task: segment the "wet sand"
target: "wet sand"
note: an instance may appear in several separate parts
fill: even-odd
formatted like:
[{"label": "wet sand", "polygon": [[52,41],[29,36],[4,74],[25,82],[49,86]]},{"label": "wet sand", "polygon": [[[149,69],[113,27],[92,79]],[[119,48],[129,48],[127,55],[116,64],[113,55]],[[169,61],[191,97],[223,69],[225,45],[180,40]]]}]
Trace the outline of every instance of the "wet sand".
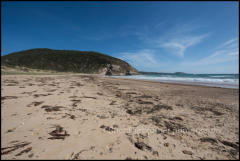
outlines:
[{"label": "wet sand", "polygon": [[1,155],[2,159],[239,159],[239,90],[189,85],[161,83],[157,82],[103,77],[95,75],[3,75],[1,82]]}]

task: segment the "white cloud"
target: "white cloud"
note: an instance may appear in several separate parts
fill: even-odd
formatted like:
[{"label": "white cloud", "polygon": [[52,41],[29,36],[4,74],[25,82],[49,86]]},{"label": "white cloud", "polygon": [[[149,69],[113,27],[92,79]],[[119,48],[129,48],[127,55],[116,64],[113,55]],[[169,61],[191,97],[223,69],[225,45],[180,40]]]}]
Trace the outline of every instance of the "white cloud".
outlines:
[{"label": "white cloud", "polygon": [[232,52],[231,52],[227,55],[236,56],[240,53],[238,51],[234,51]]},{"label": "white cloud", "polygon": [[230,40],[229,40],[222,45],[222,47],[225,46],[231,45],[237,41],[238,39],[239,38],[235,38]]},{"label": "white cloud", "polygon": [[[158,28],[163,27],[167,22],[163,23],[159,23],[159,25],[152,28],[150,26],[140,29],[145,32],[135,31],[133,29],[131,34],[137,37],[142,41],[144,46],[146,49],[141,50],[132,52],[123,52],[117,54],[119,58],[125,60],[138,69],[142,70],[155,71],[171,71],[180,70],[185,71],[189,70],[202,72],[209,68],[209,72],[210,71],[225,69],[226,66],[226,72],[231,72],[235,69],[235,65],[237,64],[239,52],[238,51],[239,48],[238,43],[238,38],[233,38],[229,40],[224,42],[212,50],[208,50],[208,56],[201,58],[197,60],[187,60],[181,59],[181,62],[176,62],[176,60],[171,58],[166,55],[169,54],[174,54],[178,57],[183,58],[185,55],[188,49],[199,44],[204,41],[210,36],[211,32],[205,33],[200,33],[198,29],[204,26],[198,26],[195,22],[195,26],[193,23],[177,24],[170,28],[164,28],[164,33],[160,33]],[[230,67],[225,64],[230,62],[234,65]],[[227,71],[227,68],[233,70],[231,71]],[[164,48],[167,52],[163,51]],[[161,54],[157,52],[159,50]],[[202,54],[206,55],[207,53]]]},{"label": "white cloud", "polygon": [[176,39],[176,38],[171,39],[171,38],[164,43],[160,43],[160,46],[165,48],[169,48],[170,49],[179,56],[182,57],[184,56],[185,52],[187,49],[188,48],[195,45],[199,43],[205,38],[209,35],[207,34],[202,34],[204,35],[192,36],[182,36]]},{"label": "white cloud", "polygon": [[[239,52],[238,47],[238,43],[236,40],[238,39],[231,39],[218,46],[212,54],[199,60],[192,62],[182,62],[181,65],[186,66],[199,66],[210,65],[219,64],[231,61],[238,61]],[[236,47],[237,45],[237,49]],[[235,47],[232,47],[233,46]]]},{"label": "white cloud", "polygon": [[158,64],[154,56],[154,50],[146,49],[142,49],[144,50],[140,50],[135,52],[126,52],[118,53],[118,58],[119,58],[128,62],[132,65],[136,67],[151,67]]},{"label": "white cloud", "polygon": [[[160,54],[156,51],[163,51],[161,49],[165,48],[169,51],[164,53],[176,54],[179,57],[183,57],[187,49],[203,41],[207,37],[209,36],[209,33],[197,34],[192,33],[201,27],[191,23],[177,24],[170,28],[164,28],[166,34],[159,33],[157,29],[159,29],[164,26],[168,22],[162,22],[157,25],[152,27],[146,26],[141,28],[143,32],[139,35],[139,30],[133,31],[132,29],[132,33],[140,39],[146,47],[148,49],[145,49],[133,52],[122,52],[115,55],[119,55],[118,58],[122,59],[128,62],[132,65],[137,68],[154,69],[169,70],[169,64],[171,64],[175,61],[171,61],[166,54]],[[129,29],[132,27],[125,27],[127,33],[129,34]]]},{"label": "white cloud", "polygon": [[234,38],[232,39],[231,39],[223,43],[215,48],[216,51],[216,49],[229,48],[235,48],[233,47],[238,48],[238,38]]},{"label": "white cloud", "polygon": [[227,56],[238,56],[239,53],[238,38],[234,38],[234,39],[229,40],[225,42],[217,47],[215,53],[209,56],[209,57],[224,56],[222,57]]},{"label": "white cloud", "polygon": [[[198,29],[204,27],[199,25],[200,24],[195,21],[190,21],[192,22],[182,23],[175,23],[174,26],[170,27],[166,27],[160,31],[164,30],[164,32],[159,33],[159,30],[157,30],[157,27],[148,30],[152,34],[145,34],[142,38],[142,39],[148,46],[148,48],[159,48],[157,49],[163,48],[168,50],[168,52],[166,53],[174,54],[180,57],[184,57],[185,54],[187,49],[191,47],[200,43],[201,42],[211,34],[209,33],[195,33],[200,31]],[[160,26],[166,26],[167,22],[163,22],[165,23],[160,23],[159,27]]]},{"label": "white cloud", "polygon": [[184,53],[186,49],[186,48],[187,47],[182,44],[178,42],[170,42],[162,44],[162,47],[171,48],[171,49],[175,49],[177,54],[182,57],[183,55],[184,57]]}]

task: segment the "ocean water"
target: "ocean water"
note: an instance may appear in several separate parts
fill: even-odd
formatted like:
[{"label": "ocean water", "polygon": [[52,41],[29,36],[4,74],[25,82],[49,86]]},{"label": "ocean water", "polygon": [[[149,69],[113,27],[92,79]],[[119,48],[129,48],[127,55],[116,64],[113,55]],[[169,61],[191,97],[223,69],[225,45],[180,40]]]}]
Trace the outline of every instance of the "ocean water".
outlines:
[{"label": "ocean water", "polygon": [[134,79],[149,80],[161,82],[178,83],[189,84],[193,84],[206,86],[210,86],[226,88],[239,88],[239,74],[196,74],[176,73],[150,73],[144,72],[139,75],[123,76],[113,76],[111,77],[127,78]]}]

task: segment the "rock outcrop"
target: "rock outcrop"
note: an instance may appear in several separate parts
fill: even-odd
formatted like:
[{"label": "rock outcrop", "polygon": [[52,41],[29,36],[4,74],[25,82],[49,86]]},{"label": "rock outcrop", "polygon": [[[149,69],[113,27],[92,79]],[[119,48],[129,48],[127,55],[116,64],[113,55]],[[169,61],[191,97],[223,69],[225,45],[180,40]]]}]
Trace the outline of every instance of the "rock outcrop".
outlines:
[{"label": "rock outcrop", "polygon": [[117,65],[108,64],[106,68],[105,76],[106,75],[110,76],[113,75],[134,75],[138,74],[138,72],[135,68],[129,67],[131,68],[122,68],[121,66]]}]

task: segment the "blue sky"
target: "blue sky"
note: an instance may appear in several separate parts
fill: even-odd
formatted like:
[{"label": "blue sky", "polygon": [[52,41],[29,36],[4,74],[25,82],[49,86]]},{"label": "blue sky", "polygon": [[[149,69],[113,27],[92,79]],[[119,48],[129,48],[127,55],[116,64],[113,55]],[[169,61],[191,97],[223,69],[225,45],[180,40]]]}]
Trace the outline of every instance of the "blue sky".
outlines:
[{"label": "blue sky", "polygon": [[128,62],[133,66],[142,71],[165,72],[175,72],[179,71],[191,73],[238,73],[239,47],[239,16],[238,2],[136,2],[131,2],[2,2],[1,33],[1,54],[4,55],[13,52],[27,49],[36,48],[66,49],[88,51],[96,51],[120,58]]}]

